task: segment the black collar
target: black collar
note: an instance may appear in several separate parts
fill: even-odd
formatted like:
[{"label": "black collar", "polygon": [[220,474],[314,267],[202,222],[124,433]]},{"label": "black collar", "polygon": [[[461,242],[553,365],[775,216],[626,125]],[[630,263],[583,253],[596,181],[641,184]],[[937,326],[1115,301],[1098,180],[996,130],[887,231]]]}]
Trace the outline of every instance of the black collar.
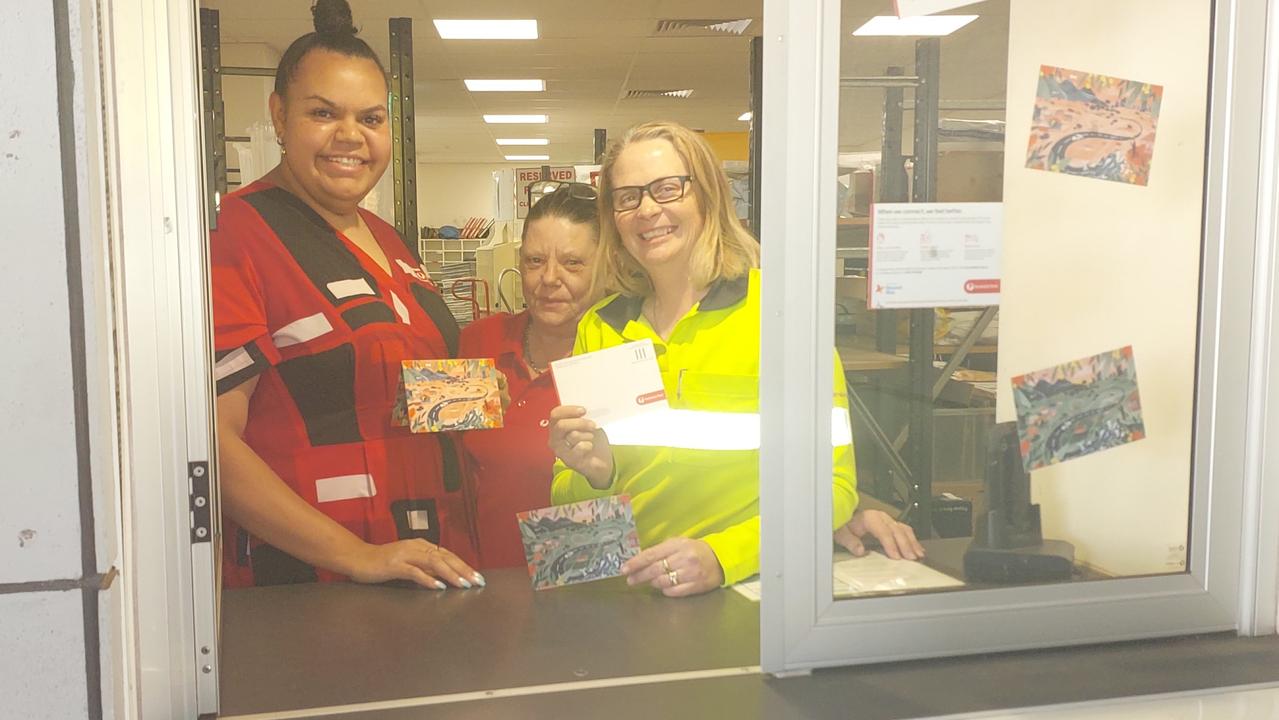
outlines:
[{"label": "black collar", "polygon": [[[705,296],[698,305],[699,311],[712,311],[728,308],[743,300],[747,294],[749,279],[749,272],[737,278],[721,278],[712,283]],[[621,335],[628,322],[639,319],[642,311],[643,297],[620,294],[611,301],[599,309],[596,314]]]}]

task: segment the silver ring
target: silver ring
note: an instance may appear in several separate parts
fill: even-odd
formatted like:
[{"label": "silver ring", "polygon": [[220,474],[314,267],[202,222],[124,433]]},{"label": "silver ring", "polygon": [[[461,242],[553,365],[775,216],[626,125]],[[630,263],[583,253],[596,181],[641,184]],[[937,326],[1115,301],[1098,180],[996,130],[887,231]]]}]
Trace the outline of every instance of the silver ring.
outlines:
[{"label": "silver ring", "polygon": [[668,558],[663,558],[661,562],[664,572],[669,574],[672,570],[668,562]]},{"label": "silver ring", "polygon": [[675,587],[679,584],[678,575],[678,570],[670,570],[667,574],[671,587]]}]

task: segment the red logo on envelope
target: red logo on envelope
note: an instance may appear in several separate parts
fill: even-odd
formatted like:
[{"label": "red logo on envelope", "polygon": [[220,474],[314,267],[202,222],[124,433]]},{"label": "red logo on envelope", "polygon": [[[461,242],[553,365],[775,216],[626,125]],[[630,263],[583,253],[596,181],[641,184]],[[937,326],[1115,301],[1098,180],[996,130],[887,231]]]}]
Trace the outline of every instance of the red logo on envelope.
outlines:
[{"label": "red logo on envelope", "polygon": [[996,293],[1000,292],[1000,279],[974,279],[966,282],[964,286],[965,292],[971,294]]},{"label": "red logo on envelope", "polygon": [[664,389],[639,395],[636,399],[637,405],[644,405],[661,401],[666,399],[666,394]]}]

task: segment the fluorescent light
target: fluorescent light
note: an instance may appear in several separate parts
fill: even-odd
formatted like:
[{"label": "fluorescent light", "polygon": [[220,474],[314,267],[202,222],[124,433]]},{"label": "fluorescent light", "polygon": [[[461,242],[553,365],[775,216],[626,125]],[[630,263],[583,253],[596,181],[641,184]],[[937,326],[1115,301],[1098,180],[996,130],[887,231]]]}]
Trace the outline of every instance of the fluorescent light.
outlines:
[{"label": "fluorescent light", "polygon": [[487,114],[483,116],[484,122],[491,124],[543,124],[548,122],[548,116],[544,114],[524,114],[502,115],[498,114],[492,115]]},{"label": "fluorescent light", "polygon": [[506,155],[505,159],[509,161],[547,161],[550,159],[550,155]]},{"label": "fluorescent light", "polygon": [[472,92],[540,92],[545,91],[545,82],[540,79],[465,79],[464,82],[468,90]]},{"label": "fluorescent light", "polygon": [[747,111],[742,114],[738,117],[738,121],[747,122],[751,121],[753,117],[753,113],[751,111]]},{"label": "fluorescent light", "polygon": [[500,138],[495,141],[500,146],[544,146],[549,144],[549,139],[543,138],[526,138],[522,139],[516,138]]},{"label": "fluorescent light", "polygon": [[893,16],[876,16],[853,32],[853,36],[943,36],[948,35],[965,26],[980,17],[976,15],[932,15],[900,18]]},{"label": "fluorescent light", "polygon": [[537,20],[447,20],[437,19],[433,21],[442,39],[539,39]]}]

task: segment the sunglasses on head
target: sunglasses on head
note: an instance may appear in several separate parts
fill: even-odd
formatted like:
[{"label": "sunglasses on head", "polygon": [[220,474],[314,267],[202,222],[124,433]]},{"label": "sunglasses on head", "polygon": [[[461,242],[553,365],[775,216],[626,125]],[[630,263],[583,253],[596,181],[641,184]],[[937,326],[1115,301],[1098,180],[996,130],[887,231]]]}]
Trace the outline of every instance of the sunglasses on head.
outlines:
[{"label": "sunglasses on head", "polygon": [[567,192],[570,197],[581,200],[590,201],[595,201],[598,196],[597,188],[590,184],[571,181],[555,180],[540,180],[534,182],[529,186],[530,206],[542,198],[559,191]]}]

